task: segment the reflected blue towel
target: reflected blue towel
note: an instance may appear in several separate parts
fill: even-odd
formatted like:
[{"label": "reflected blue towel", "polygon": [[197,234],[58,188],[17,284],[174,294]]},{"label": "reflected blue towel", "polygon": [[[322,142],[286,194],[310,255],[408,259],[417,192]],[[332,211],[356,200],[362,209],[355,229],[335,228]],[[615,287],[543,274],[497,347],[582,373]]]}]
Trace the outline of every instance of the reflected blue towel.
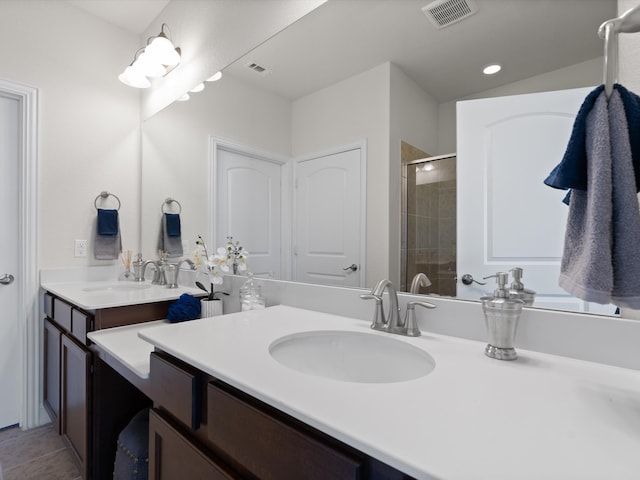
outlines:
[{"label": "reflected blue towel", "polygon": [[568,292],[585,301],[604,304],[613,303],[622,307],[640,308],[640,213],[638,203],[631,142],[633,135],[638,136],[639,132],[631,130],[627,121],[625,104],[620,91],[616,88],[608,101],[603,92],[598,96],[591,111],[586,116],[585,131],[588,189],[572,189],[561,269],[560,286]]},{"label": "reflected blue towel", "polygon": [[166,226],[166,230],[167,236],[172,237],[180,236],[181,232],[180,215],[171,213],[165,213]]},{"label": "reflected blue towel", "polygon": [[176,323],[200,318],[201,308],[200,300],[186,293],[180,296],[179,299],[170,305],[167,315],[167,319],[172,323]]},{"label": "reflected blue towel", "polygon": [[[561,162],[555,167],[544,181],[545,184],[553,188],[587,190],[588,183],[587,172],[587,161],[586,122],[587,116],[592,110],[599,95],[605,88],[601,84],[586,97],[576,117],[568,145]],[[625,111],[629,134],[629,139],[636,186],[636,192],[640,191],[640,98],[619,84],[614,84],[614,90],[619,92]],[[562,200],[568,205],[571,192]]]},{"label": "reflected blue towel", "polygon": [[100,235],[112,236],[118,234],[118,211],[114,209],[98,209],[97,222],[97,233]]}]

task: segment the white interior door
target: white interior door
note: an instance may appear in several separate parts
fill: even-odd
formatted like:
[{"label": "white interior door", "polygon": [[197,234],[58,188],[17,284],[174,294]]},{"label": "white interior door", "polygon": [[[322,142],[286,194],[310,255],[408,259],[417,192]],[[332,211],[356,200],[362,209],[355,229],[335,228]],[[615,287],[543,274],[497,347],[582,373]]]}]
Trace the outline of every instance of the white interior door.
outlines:
[{"label": "white interior door", "polygon": [[566,192],[553,189],[543,184],[544,179],[561,160],[567,145],[576,114],[592,87],[568,90],[458,102],[457,108],[458,200],[457,223],[458,252],[457,267],[458,272],[457,297],[476,299],[495,288],[495,279],[489,279],[486,286],[461,284],[462,274],[471,274],[476,280],[518,266],[524,268],[524,285],[536,291],[536,306],[582,311],[614,313],[612,308],[585,303],[569,295],[558,286],[558,282],[568,208],[562,201]]},{"label": "white interior door", "polygon": [[20,125],[20,105],[17,99],[5,97],[0,93],[0,206],[0,221],[3,233],[0,237],[0,312],[0,405],[0,428],[19,423],[20,417],[20,395],[21,391],[20,378],[21,367],[20,362],[20,343],[18,309],[18,283],[11,280],[16,275],[19,267],[18,222],[18,204]]},{"label": "white interior door", "polygon": [[282,164],[238,150],[227,149],[217,145],[215,168],[215,195],[213,249],[226,245],[228,235],[240,243],[249,252],[248,269],[257,276],[266,276],[276,278],[283,278],[282,253]]},{"label": "white interior door", "polygon": [[304,160],[296,162],[294,204],[295,213],[294,224],[294,280],[303,282],[329,285],[352,286],[363,286],[364,276],[361,268],[362,238],[362,224],[364,220],[364,193],[361,185],[362,167],[362,148],[357,148]]}]

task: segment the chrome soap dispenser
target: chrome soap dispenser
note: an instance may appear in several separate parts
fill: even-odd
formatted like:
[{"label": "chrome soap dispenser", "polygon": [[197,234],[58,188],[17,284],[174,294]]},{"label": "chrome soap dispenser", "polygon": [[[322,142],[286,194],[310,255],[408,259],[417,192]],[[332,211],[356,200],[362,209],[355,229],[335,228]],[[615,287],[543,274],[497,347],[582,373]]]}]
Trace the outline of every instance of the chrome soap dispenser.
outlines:
[{"label": "chrome soap dispenser", "polygon": [[513,281],[510,287],[509,294],[510,298],[519,299],[523,301],[525,306],[529,306],[533,305],[535,298],[536,292],[525,287],[521,280],[523,275],[523,269],[519,267],[515,267],[509,271],[513,272],[512,273]]},{"label": "chrome soap dispenser", "polygon": [[485,349],[485,354],[489,357],[501,360],[517,360],[517,354],[513,346],[517,328],[524,301],[516,298],[510,298],[510,293],[506,286],[509,278],[508,272],[499,272],[494,275],[485,278],[495,277],[498,286],[494,292],[493,296],[485,296],[481,298],[488,338],[488,343]]}]

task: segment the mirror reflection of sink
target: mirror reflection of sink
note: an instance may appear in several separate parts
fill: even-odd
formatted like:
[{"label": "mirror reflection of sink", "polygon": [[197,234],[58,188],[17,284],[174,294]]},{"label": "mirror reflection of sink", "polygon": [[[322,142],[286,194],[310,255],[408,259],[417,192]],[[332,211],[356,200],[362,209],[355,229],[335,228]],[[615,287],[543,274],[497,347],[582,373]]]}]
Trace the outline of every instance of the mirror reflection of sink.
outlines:
[{"label": "mirror reflection of sink", "polygon": [[104,285],[84,288],[83,291],[88,292],[126,292],[142,290],[146,289],[151,288],[151,285],[147,284],[129,283],[131,284],[124,284]]},{"label": "mirror reflection of sink", "polygon": [[303,373],[340,381],[363,383],[393,383],[417,379],[430,373],[435,367],[435,360],[428,353],[412,345],[394,338],[376,334],[345,331],[310,331],[282,337],[274,341],[269,348],[270,356],[285,366]]}]

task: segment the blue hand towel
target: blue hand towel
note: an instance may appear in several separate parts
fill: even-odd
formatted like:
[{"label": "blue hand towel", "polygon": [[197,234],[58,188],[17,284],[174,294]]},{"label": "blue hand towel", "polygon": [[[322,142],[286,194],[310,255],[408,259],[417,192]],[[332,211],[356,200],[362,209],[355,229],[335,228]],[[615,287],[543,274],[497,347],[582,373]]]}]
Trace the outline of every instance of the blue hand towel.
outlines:
[{"label": "blue hand towel", "polygon": [[[170,226],[169,225],[169,215],[174,215],[179,216],[179,214],[168,214],[164,213],[162,217],[158,241],[158,249],[163,252],[165,252],[169,258],[183,257],[183,252],[182,241],[180,232],[176,235],[173,236],[169,235]],[[175,234],[175,224],[173,230]],[[178,226],[180,223],[179,218],[178,220]]]},{"label": "blue hand towel", "polygon": [[172,237],[180,236],[181,234],[180,215],[171,213],[165,213],[166,228],[167,236]]},{"label": "blue hand towel", "polygon": [[97,231],[99,235],[108,235],[106,236],[116,235],[118,232],[118,210],[104,209],[98,209],[97,220]]},{"label": "blue hand towel", "polygon": [[[561,162],[555,167],[544,181],[546,185],[560,189],[573,189],[586,190],[588,185],[587,170],[586,121],[587,116],[592,110],[596,100],[603,91],[605,86],[601,85],[590,92],[585,99],[576,117],[568,145]],[[640,132],[640,98],[621,85],[615,83],[614,90],[619,92],[623,104],[630,136],[629,140],[636,183],[636,192],[640,191],[640,136],[635,132]],[[569,204],[569,194],[562,202]]]},{"label": "blue hand towel", "polygon": [[171,304],[168,311],[167,318],[171,323],[175,323],[200,318],[201,308],[200,300],[186,293],[180,296],[178,300]]}]

